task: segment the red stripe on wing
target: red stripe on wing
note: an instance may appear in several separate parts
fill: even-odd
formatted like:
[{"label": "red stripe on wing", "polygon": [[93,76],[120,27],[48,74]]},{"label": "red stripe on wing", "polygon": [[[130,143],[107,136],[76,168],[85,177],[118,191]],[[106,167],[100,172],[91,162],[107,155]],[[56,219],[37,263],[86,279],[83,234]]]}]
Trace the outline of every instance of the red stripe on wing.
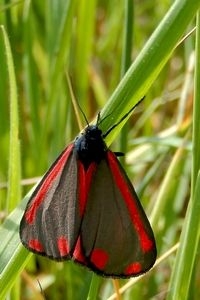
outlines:
[{"label": "red stripe on wing", "polygon": [[43,252],[44,250],[43,246],[39,240],[37,239],[31,239],[28,244],[29,248],[34,250],[35,251],[39,252]]},{"label": "red stripe on wing", "polygon": [[103,270],[105,267],[109,259],[109,255],[108,254],[105,250],[101,249],[94,249],[92,252],[90,259],[90,260],[95,266],[97,268],[100,270]]},{"label": "red stripe on wing", "polygon": [[61,257],[67,256],[69,253],[69,244],[67,240],[64,236],[62,238],[62,236],[58,238],[57,243],[57,244],[59,251]]},{"label": "red stripe on wing", "polygon": [[28,224],[32,224],[35,220],[38,207],[40,206],[43,201],[44,197],[50,188],[52,184],[55,179],[62,171],[71,152],[74,146],[74,144],[70,144],[64,151],[50,170],[50,171],[44,179],[38,190],[36,189],[36,194],[34,194],[33,199],[34,199],[30,204],[25,214],[25,218]]},{"label": "red stripe on wing", "polygon": [[134,196],[127,183],[126,178],[122,172],[119,166],[119,163],[115,155],[110,151],[108,151],[107,154],[109,165],[112,171],[113,176],[115,179],[117,185],[125,201],[131,217],[132,223],[134,227],[138,234],[138,239],[139,237],[141,247],[144,252],[148,252],[154,247],[154,243],[153,242],[149,237],[146,232],[136,204],[136,200]]},{"label": "red stripe on wing", "polygon": [[129,275],[133,276],[134,274],[137,275],[141,273],[142,269],[141,263],[137,262],[135,262],[131,264],[127,267],[126,268],[124,272],[125,275]]},{"label": "red stripe on wing", "polygon": [[73,259],[78,262],[87,266],[87,262],[85,258],[85,255],[84,255],[82,247],[81,242],[80,236],[79,236],[74,250],[73,255]]},{"label": "red stripe on wing", "polygon": [[88,197],[88,195],[90,187],[92,181],[92,177],[94,173],[96,170],[97,166],[95,163],[91,163],[86,171],[83,165],[80,160],[78,163],[78,170],[79,194],[79,202],[80,216],[82,217],[84,214],[85,209]]}]

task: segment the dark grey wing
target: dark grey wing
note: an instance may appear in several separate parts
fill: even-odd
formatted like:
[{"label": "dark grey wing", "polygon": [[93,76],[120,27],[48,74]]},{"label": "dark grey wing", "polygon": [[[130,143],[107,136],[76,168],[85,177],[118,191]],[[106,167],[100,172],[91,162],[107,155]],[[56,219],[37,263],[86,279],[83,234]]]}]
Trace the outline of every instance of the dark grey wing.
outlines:
[{"label": "dark grey wing", "polygon": [[90,187],[85,211],[80,231],[80,246],[85,260],[84,264],[99,274],[107,276],[128,278],[128,277],[140,275],[150,269],[154,263],[156,258],[156,248],[154,236],[151,227],[137,196],[131,183],[113,152],[108,151],[105,159],[100,162],[93,175]]},{"label": "dark grey wing", "polygon": [[20,237],[23,245],[31,251],[48,257],[56,260],[69,259],[77,241],[81,222],[81,220],[77,198],[78,191],[77,180],[77,161],[73,143],[64,150],[45,175],[33,193],[28,203],[24,214],[20,224]]}]

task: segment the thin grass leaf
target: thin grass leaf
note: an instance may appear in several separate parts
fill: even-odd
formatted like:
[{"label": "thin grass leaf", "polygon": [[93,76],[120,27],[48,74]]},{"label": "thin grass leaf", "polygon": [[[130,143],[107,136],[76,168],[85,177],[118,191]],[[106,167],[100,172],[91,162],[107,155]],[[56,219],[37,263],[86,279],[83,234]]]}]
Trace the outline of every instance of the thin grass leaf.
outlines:
[{"label": "thin grass leaf", "polygon": [[9,42],[7,34],[3,26],[1,26],[1,30],[3,37],[5,50],[7,61],[8,71],[9,77],[10,105],[10,140],[9,163],[8,186],[7,203],[7,207],[8,211],[12,211],[13,209],[19,201],[21,196],[21,192],[20,183],[21,178],[20,152],[19,131],[18,108],[18,102],[17,91],[16,80],[15,76],[13,59]]},{"label": "thin grass leaf", "polygon": [[[134,6],[133,1],[129,0],[127,0],[123,3],[125,3],[125,10],[124,15],[125,13],[124,22],[124,33],[122,49],[122,53],[121,72],[121,78],[124,78],[123,77],[130,66],[131,64],[132,44],[132,38],[134,23]],[[129,123],[127,123],[123,128],[120,135],[120,151],[124,153],[128,152],[127,151],[127,142],[129,127]],[[125,157],[123,155],[121,158],[121,161],[124,165],[125,161]]]},{"label": "thin grass leaf", "polygon": [[[178,0],[173,3],[171,7],[140,53],[123,78],[111,96],[108,102],[102,111],[102,117],[104,117],[110,113],[112,113],[112,118],[106,118],[102,125],[103,131],[104,132],[113,125],[113,120],[117,120],[139,101],[147,92],[149,88],[155,80],[162,69],[172,54],[178,42],[181,38],[190,22],[191,22],[196,12],[200,6],[200,2],[187,0]],[[112,131],[107,140],[109,145],[114,138],[117,132],[121,131],[119,125],[117,129]]]},{"label": "thin grass leaf", "polygon": [[94,274],[93,274],[91,283],[90,288],[88,295],[87,300],[92,300],[97,298],[98,293],[100,284],[102,280],[100,277]]},{"label": "thin grass leaf", "polygon": [[29,197],[26,197],[22,202],[19,207],[14,210],[6,219],[4,223],[0,228],[0,237],[1,241],[0,250],[0,299],[3,299],[10,289],[14,284],[17,277],[23,269],[29,260],[32,254],[27,251],[21,244],[19,237],[19,223],[22,216],[25,205]]},{"label": "thin grass leaf", "polygon": [[[52,27],[60,24],[58,19],[52,20],[56,15],[56,7],[62,3],[56,4],[52,1],[45,2],[49,10],[44,9],[44,3],[36,0],[32,3],[33,29],[29,27],[24,37],[25,41],[21,40],[20,6],[14,11],[9,11],[9,35],[13,37],[12,42],[14,49],[13,54],[19,59],[19,51],[23,51],[23,42],[27,43],[24,51],[34,50],[34,56],[30,56],[31,64],[27,66],[27,76],[33,76],[32,80],[26,82],[33,85],[28,91],[38,113],[38,123],[32,127],[29,112],[30,107],[24,101],[23,89],[25,89],[25,84],[23,80],[24,71],[19,62],[18,69],[19,83],[22,109],[24,113],[22,118],[23,132],[23,168],[25,176],[30,174],[34,176],[33,166],[37,173],[41,171],[39,162],[41,159],[43,167],[47,165],[48,154],[54,151],[63,141],[66,131],[69,138],[68,127],[75,127],[71,120],[71,113],[66,86],[66,82],[63,76],[68,53],[72,58],[74,49],[69,52],[69,37],[76,41],[77,30],[75,19],[75,9],[71,10],[71,14],[66,15],[66,9],[63,13],[68,19],[64,19],[68,25],[61,28]],[[102,124],[103,133],[120,119],[147,91],[171,56],[173,52],[200,5],[199,1],[181,0],[176,0],[169,11],[126,74],[110,98],[101,114],[102,118],[107,117]],[[31,194],[28,194],[21,203],[6,219],[0,229],[0,276],[0,298],[4,297],[13,285],[15,280],[32,255],[21,245],[18,233],[20,220],[26,204]],[[57,281],[49,288],[51,299],[68,294],[74,299],[80,299],[82,288],[87,295],[91,278],[87,279],[79,269],[69,263],[62,269],[62,265],[58,267],[42,259],[36,258],[42,272],[52,272]],[[127,294],[125,299],[140,299],[146,299],[158,293],[160,289],[168,287],[165,276],[170,277],[171,267],[169,271],[156,273],[156,268],[150,276],[144,276],[141,285],[131,289],[130,298]],[[181,144],[183,134],[178,133],[171,142],[156,140],[157,145],[152,145],[138,155],[138,161],[151,158],[157,159],[156,154],[163,155],[162,146],[168,147],[161,167],[168,162],[169,157],[173,156],[174,149]],[[147,200],[154,204],[158,189],[159,177],[154,184],[155,171],[153,176],[147,178],[148,186],[145,190],[149,189],[151,194]],[[112,12],[112,17],[116,18],[115,14],[119,12],[119,6],[116,11],[112,2],[103,2],[98,7],[98,13],[105,10],[108,14],[106,18],[111,17],[108,12]],[[154,113],[165,116],[171,127],[173,120],[170,114],[163,115],[164,107],[162,103],[153,111],[148,114],[150,119]],[[104,293],[111,294],[112,286],[109,280],[104,280],[101,286]],[[153,16],[158,19],[153,13],[158,13],[158,8],[153,3],[149,2],[146,8],[141,4],[141,10],[150,9]],[[116,61],[113,65],[114,72],[120,69],[117,62],[121,60],[116,53],[110,52]],[[118,36],[120,22],[115,22],[112,28],[114,36]],[[109,137],[106,142],[110,145],[116,134],[120,132],[120,126]],[[48,33],[38,26],[45,20],[48,24]],[[39,99],[35,99],[34,84],[38,86]],[[165,240],[158,237],[158,246],[162,241],[162,248],[166,249]],[[182,168],[174,170],[178,181]],[[42,76],[32,73],[32,62],[36,67],[37,72]],[[141,134],[144,133],[143,126],[135,124]],[[107,94],[111,94],[106,82],[103,86]],[[106,41],[108,46],[110,41],[113,45],[113,37],[108,36]],[[107,81],[107,72],[99,72],[99,78],[105,76]],[[33,140],[38,138],[37,147],[41,150],[36,151]],[[170,226],[171,216],[165,216],[166,223]],[[92,101],[90,93],[86,104],[88,108]],[[176,227],[176,232],[181,228],[178,221],[172,226]],[[137,158],[131,167],[137,171]],[[47,75],[43,68],[46,64],[50,71]],[[59,32],[54,44],[53,36],[54,32]],[[180,73],[178,85],[182,85],[182,73]],[[31,139],[29,135],[33,129],[35,137]],[[92,39],[92,27],[88,39]],[[84,42],[84,32],[82,28],[81,33]],[[162,95],[162,84],[158,91]],[[68,6],[71,1],[67,2],[61,2]],[[27,19],[23,26],[30,24]],[[177,89],[175,98],[181,91]],[[48,22],[45,16],[45,11],[49,18]],[[98,19],[97,26],[103,21]],[[103,60],[104,51],[99,60]],[[158,213],[157,218],[164,219]],[[88,70],[81,70],[85,75]],[[148,142],[153,144],[153,137]],[[120,76],[118,72],[114,81]],[[33,150],[35,158],[30,155]],[[176,101],[170,104],[175,107]],[[74,9],[78,2],[74,1]],[[62,270],[58,277],[58,269]],[[64,276],[67,270],[69,276]],[[139,171],[137,176],[142,177]],[[117,23],[118,29],[114,30]],[[168,80],[168,75],[163,81]],[[147,296],[142,298],[142,293]],[[4,156],[4,162],[8,159]],[[27,291],[30,286],[26,285]],[[44,47],[46,41],[48,46]],[[43,117],[47,111],[46,118]],[[167,238],[167,227],[165,233]],[[153,118],[149,123],[154,122]],[[160,170],[152,167],[153,170]],[[53,54],[58,54],[55,58]],[[150,127],[149,132],[153,132]],[[44,140],[40,138],[44,135]]]},{"label": "thin grass leaf", "polygon": [[83,110],[88,113],[88,107],[85,105],[86,101],[86,95],[88,87],[88,64],[91,57],[91,53],[93,44],[94,26],[95,17],[96,9],[96,0],[80,0],[79,3],[77,15],[77,39],[74,58],[75,76],[76,87],[77,93],[77,97],[79,100]]},{"label": "thin grass leaf", "polygon": [[[45,141],[48,135],[48,130],[53,127],[57,127],[57,120],[55,125],[54,123],[55,117],[54,115],[55,111],[59,111],[61,105],[62,105],[61,109],[63,110],[62,95],[60,95],[60,86],[63,80],[61,80],[65,73],[65,69],[68,58],[70,47],[70,41],[72,32],[73,20],[74,12],[76,1],[72,1],[62,2],[62,15],[60,16],[61,20],[61,26],[60,26],[56,36],[51,36],[51,31],[49,28],[49,32],[51,43],[55,43],[53,55],[52,58],[51,48],[49,48],[49,55],[48,60],[50,63],[48,70],[49,78],[49,83],[47,91],[48,103],[46,110],[44,126],[42,132],[42,136]],[[48,28],[51,26],[56,26],[56,24],[49,24],[51,21],[51,19],[47,18],[48,22]],[[55,30],[53,27],[53,33]],[[50,124],[47,127],[46,124]],[[53,13],[54,11],[50,12]],[[55,40],[52,39],[55,38]]]},{"label": "thin grass leaf", "polygon": [[181,162],[186,160],[186,151],[185,149],[180,147],[176,152],[164,178],[157,197],[157,201],[152,211],[151,216],[151,223],[154,229],[155,227],[156,229],[156,224],[158,224],[159,218],[161,214],[162,214],[167,203],[169,199],[170,193],[171,195],[170,190],[173,189],[172,185],[176,185],[176,188],[178,184],[175,179],[172,183],[170,178],[179,178],[178,176],[180,172],[179,171],[179,166],[183,167],[185,165]]},{"label": "thin grass leaf", "polygon": [[193,119],[193,158],[192,181],[192,190],[191,197],[189,202],[180,240],[180,245],[175,262],[171,279],[169,287],[169,292],[167,300],[183,299],[190,299],[190,288],[193,284],[193,276],[195,272],[195,261],[197,253],[199,241],[200,231],[200,217],[199,219],[200,211],[200,171],[200,147],[199,143],[200,133],[200,95],[199,91],[200,73],[200,55],[199,57],[200,49],[200,16],[198,13],[197,26],[197,32],[196,36],[197,40],[196,45],[196,61],[195,84],[194,112]]}]

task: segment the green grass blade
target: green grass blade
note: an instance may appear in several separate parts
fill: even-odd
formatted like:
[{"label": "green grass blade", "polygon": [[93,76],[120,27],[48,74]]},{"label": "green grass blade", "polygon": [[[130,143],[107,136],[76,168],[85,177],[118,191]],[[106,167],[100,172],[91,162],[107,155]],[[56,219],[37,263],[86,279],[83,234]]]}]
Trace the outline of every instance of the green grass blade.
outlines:
[{"label": "green grass blade", "polygon": [[98,299],[97,298],[100,282],[103,280],[100,277],[95,274],[93,274],[91,282],[90,288],[87,299],[88,300]]},{"label": "green grass blade", "polygon": [[[170,57],[178,42],[181,38],[196,12],[200,6],[200,2],[187,0],[176,0],[146,44],[117,87],[102,111],[102,117],[112,112],[112,118],[106,118],[102,125],[103,131],[104,132],[113,125],[113,120],[117,120],[121,117],[140,99],[146,94],[149,88],[156,78]],[[118,126],[116,130],[113,130],[108,139],[108,143],[110,144],[116,133],[120,131],[120,126]]]},{"label": "green grass blade", "polygon": [[1,242],[0,249],[0,299],[4,299],[5,296],[10,289],[14,284],[17,277],[23,269],[27,263],[32,254],[25,249],[22,245],[19,238],[19,223],[26,203],[28,199],[28,195],[22,202],[19,207],[14,210],[6,219],[6,220],[0,228],[0,238]]},{"label": "green grass blade", "polygon": [[200,95],[199,91],[200,73],[200,18],[199,20],[200,15],[198,14],[196,41],[196,62],[195,85],[195,93],[193,123],[193,159],[192,182],[192,189],[191,198],[188,207],[181,235],[180,244],[177,254],[169,288],[169,292],[167,300],[179,300],[190,299],[189,290],[190,292],[190,287],[193,283],[193,273],[195,270],[195,259],[197,254],[199,241],[200,229],[200,200],[199,202],[200,196],[200,146],[199,142],[200,138]]},{"label": "green grass blade", "polygon": [[18,103],[17,90],[15,74],[14,69],[14,65],[9,42],[7,34],[3,26],[1,26],[1,30],[3,37],[5,50],[7,61],[8,70],[9,86],[10,96],[9,94],[10,102],[10,143],[9,160],[8,183],[7,206],[8,211],[11,211],[16,205],[19,201],[21,197],[20,177],[21,173],[20,156],[19,128],[18,111]]},{"label": "green grass blade", "polygon": [[[134,5],[132,0],[126,0],[125,3],[125,8],[124,15],[125,13],[124,22],[124,34],[122,48],[122,53],[121,72],[121,78],[124,78],[123,77],[130,66],[131,64],[132,43],[134,23]],[[120,135],[120,151],[124,153],[128,152],[127,151],[129,124],[127,123],[123,128]],[[123,155],[120,160],[123,165],[125,162],[125,158]]]},{"label": "green grass blade", "polygon": [[125,0],[125,10],[124,15],[125,13],[124,22],[124,33],[122,49],[122,53],[121,72],[121,76],[122,78],[130,66],[131,64],[132,45],[132,41],[133,35],[132,37],[134,26],[134,5],[133,1],[129,0]]},{"label": "green grass blade", "polygon": [[94,28],[94,24],[96,9],[96,0],[81,0],[79,3],[77,17],[77,39],[75,55],[74,60],[75,66],[75,79],[77,90],[77,96],[84,111],[87,112],[87,108],[85,104],[86,93],[88,88],[88,68],[87,68],[91,54],[93,42]]},{"label": "green grass blade", "polygon": [[[20,60],[22,48],[29,55],[30,63],[27,67],[27,72],[20,66],[24,65],[18,61],[18,68],[16,73],[19,77],[20,104],[23,112],[20,116],[23,122],[23,173],[25,177],[37,175],[46,168],[47,162],[49,164],[53,156],[59,148],[67,134],[67,138],[70,137],[69,126],[76,127],[74,123],[70,124],[72,114],[66,92],[66,88],[63,76],[66,62],[70,62],[70,68],[75,62],[67,59],[69,54],[71,59],[76,51],[69,51],[71,37],[77,42],[76,35],[75,12],[79,9],[76,5],[78,1],[61,2],[67,5],[72,5],[65,10],[60,9],[63,14],[63,20],[62,26],[58,28],[53,26],[60,23],[58,19],[55,22],[51,22],[55,15],[55,10],[51,11],[47,30],[43,30],[38,24],[38,19],[42,22],[46,21],[45,13],[49,13],[43,7],[44,3],[38,0],[32,3],[31,17],[33,16],[33,23],[30,22],[29,15],[24,20],[24,24],[20,23],[21,10],[21,6],[16,6],[16,10],[9,11],[10,21],[10,27],[9,36],[12,36],[13,55]],[[101,123],[101,127],[104,132],[125,114],[148,90],[166,63],[170,58],[178,42],[185,32],[187,27],[192,21],[194,16],[200,5],[199,1],[183,0],[178,0],[173,3],[172,7],[163,19],[137,58],[133,63],[111,96],[101,113],[101,118],[108,117]],[[19,223],[26,204],[30,195],[27,195],[20,205],[18,205],[6,219],[0,228],[0,299],[3,299],[13,285],[17,277],[28,261],[31,255],[21,244],[19,238]],[[181,147],[183,138],[182,132],[176,132],[177,143],[172,145],[164,145],[164,141],[158,140],[157,144],[153,145],[152,141],[144,142],[150,146],[145,153],[137,144],[133,146],[138,149],[139,160],[144,158],[144,164],[151,164],[153,170],[154,163],[150,159],[157,159],[155,152],[164,157],[161,165],[155,175],[155,183],[150,176],[146,179],[149,187],[143,186],[143,195],[142,200],[145,206],[148,201],[154,204],[159,186],[161,176],[160,171],[163,165],[167,168],[169,159],[173,156],[174,148]],[[78,290],[77,286],[80,282],[84,285],[83,289],[87,292],[89,288],[90,280],[90,276],[87,283],[80,270],[69,263],[66,268],[70,274],[71,279],[64,280],[64,270],[60,279],[51,286],[55,293],[61,290],[59,285],[67,282],[70,286],[71,291],[70,294],[74,296],[77,290],[81,293],[81,288]],[[153,275],[148,286],[148,294],[153,296],[153,292],[159,292],[159,289],[166,288],[166,276],[160,273]],[[156,121],[159,119],[158,115],[164,117],[164,126],[172,125],[173,120],[170,114],[174,112],[174,102],[167,104],[167,109],[159,115],[158,109],[163,107],[161,101],[155,109]],[[167,230],[171,231],[171,215],[165,216],[160,216],[161,210],[157,209],[156,214],[156,220],[164,219],[170,228],[163,228],[163,234],[166,235],[166,239],[158,239],[158,249],[160,254],[160,245],[162,240],[162,250],[166,250],[167,246],[164,241],[168,238],[168,234]],[[80,44],[87,42],[87,55],[84,53],[84,62],[79,56],[79,62],[86,66],[87,57],[93,58],[91,53],[92,28],[90,28],[90,36],[84,42],[84,32],[83,28],[79,28],[81,32]],[[118,18],[119,10],[114,10],[113,2],[102,3],[98,5],[98,10],[96,14],[101,17],[101,11],[106,12],[110,18],[110,10],[112,10],[112,17]],[[93,116],[97,108],[91,82],[90,90],[87,101],[85,104]],[[199,190],[196,179],[199,168],[198,164],[199,152],[197,148],[195,165],[196,169],[193,177],[194,191],[194,199],[198,196]],[[173,175],[177,175],[177,183],[181,172],[180,163],[180,159],[185,156],[181,154],[177,161],[172,161]],[[51,270],[43,268],[45,264],[49,267],[52,263],[46,262],[42,258],[38,258],[42,271],[55,272],[55,274],[60,267],[54,266]],[[109,136],[106,141],[109,147],[116,134],[120,132],[121,128],[119,125]],[[105,280],[102,289],[105,294],[113,290],[109,280]],[[119,71],[118,62],[121,58],[116,54],[111,53],[116,63],[108,65]],[[133,299],[142,299],[141,295],[147,293],[139,286]],[[143,179],[141,174],[145,175],[147,169],[138,164],[138,168],[143,170],[138,172],[138,181]],[[96,295],[98,282],[94,282],[88,295]],[[103,55],[109,52],[98,50],[102,46],[94,48],[102,54],[100,58],[95,57],[95,62],[103,61]],[[98,78],[105,76],[105,82],[107,79],[107,74],[103,67],[101,66]],[[32,23],[33,29],[30,26],[24,33],[23,38],[21,38],[21,26],[27,26]],[[117,23],[118,28],[114,33],[115,37],[121,30],[118,20],[114,22],[113,31]],[[5,152],[6,136],[4,141],[5,132],[1,131],[3,150]],[[46,5],[51,2],[49,9],[52,7],[56,8],[57,4],[52,0],[45,2]],[[106,94],[110,94],[111,90],[107,82],[104,86]],[[24,97],[25,84],[29,84],[32,86]],[[167,198],[164,204],[166,210],[171,204]],[[162,148],[158,153],[159,145],[168,147],[166,153],[163,153],[166,148]],[[97,25],[101,27],[101,23],[105,24],[106,15],[105,20],[98,20]],[[112,81],[109,76],[108,81],[116,82],[119,75],[114,74],[115,79]],[[180,223],[177,221],[175,233],[180,230]],[[31,106],[26,103],[26,99],[30,94]],[[199,126],[197,126],[194,134],[198,139]],[[137,170],[137,161],[135,161],[136,169],[132,162],[133,173]],[[55,46],[53,39],[54,32],[59,33],[56,37]],[[80,74],[86,74],[88,65],[85,70],[80,70]],[[30,81],[23,80],[26,75],[31,77]],[[148,115],[149,120],[154,115],[154,111]],[[144,134],[143,126],[139,128],[139,132]],[[182,65],[184,65],[183,53],[181,53]],[[83,77],[83,86],[88,87]],[[47,65],[48,73],[42,69]],[[113,45],[113,37],[108,36],[108,42],[111,38]],[[95,21],[90,19],[90,27]],[[34,73],[31,69],[34,65],[36,72]],[[37,85],[38,93],[34,89],[34,85]],[[30,138],[30,134],[34,131],[34,137]],[[158,236],[160,228],[160,222],[158,222]],[[47,50],[44,46],[46,41],[48,45]],[[34,145],[34,141],[38,138],[37,145]],[[162,87],[159,87],[159,93],[162,93]],[[42,40],[44,32],[46,40]],[[136,291],[132,288],[131,295]],[[94,19],[95,12],[95,8],[92,15]],[[99,39],[99,33],[94,38]],[[170,178],[166,178],[169,184],[170,184]],[[175,199],[173,194],[171,198],[171,201]],[[41,74],[41,73],[44,73],[40,83]],[[164,113],[169,109],[171,113]],[[33,125],[31,121],[39,123]],[[153,125],[148,132],[152,132]],[[8,160],[4,154],[4,161]],[[154,122],[153,117],[149,124]],[[155,7],[151,12],[157,11]],[[0,87],[5,89],[4,85],[0,85]],[[81,57],[81,49],[78,50]],[[167,276],[170,277],[170,269]],[[31,157],[34,152],[35,158]],[[42,54],[36,51],[41,50]],[[185,70],[181,70],[182,75]],[[179,94],[179,89],[175,95]],[[161,130],[162,125],[157,130]],[[185,211],[183,206],[181,211]],[[172,214],[177,214],[173,210]],[[26,288],[30,288],[27,283]],[[5,189],[2,193],[4,196]],[[41,66],[39,62],[43,62]],[[44,135],[44,139],[40,138]],[[52,157],[49,153],[53,153]],[[72,299],[80,299],[75,297]],[[199,112],[197,116],[199,119]]]},{"label": "green grass blade", "polygon": [[[54,124],[55,120],[54,116],[55,110],[59,111],[59,105],[63,106],[60,100],[61,96],[59,93],[63,75],[66,72],[64,72],[68,58],[70,47],[70,41],[72,32],[73,20],[74,12],[76,1],[70,1],[72,0],[68,1],[62,2],[62,14],[61,16],[62,20],[61,25],[57,34],[57,36],[54,36],[55,40],[54,42],[56,46],[54,48],[54,56],[52,57],[51,49],[49,49],[49,55],[48,60],[50,63],[48,70],[49,76],[47,92],[48,106],[47,104],[46,110],[44,126],[42,131],[42,135],[43,139],[46,139],[48,131],[53,129],[56,130],[57,122]],[[53,43],[51,34],[49,32],[51,43],[49,44]],[[48,25],[48,29],[49,27],[54,26],[52,25]],[[48,24],[52,21],[50,19]],[[51,28],[49,30],[51,33]],[[54,33],[54,28],[52,30]]]},{"label": "green grass blade", "polygon": [[181,236],[180,244],[175,262],[170,284],[169,289],[167,300],[184,300],[191,299],[189,295],[189,290],[191,283],[192,278],[192,273],[194,269],[195,260],[198,248],[199,239],[200,231],[200,217],[199,219],[200,211],[200,201],[199,203],[200,195],[200,172],[197,177],[195,190],[193,199],[190,200],[190,204],[188,208]]},{"label": "green grass blade", "polygon": [[195,189],[197,177],[200,167],[200,142],[199,144],[200,138],[200,14],[198,13],[197,17],[196,38],[196,55],[195,62],[196,60],[195,77],[194,99],[193,122],[193,161],[192,180],[192,193],[193,195]]}]

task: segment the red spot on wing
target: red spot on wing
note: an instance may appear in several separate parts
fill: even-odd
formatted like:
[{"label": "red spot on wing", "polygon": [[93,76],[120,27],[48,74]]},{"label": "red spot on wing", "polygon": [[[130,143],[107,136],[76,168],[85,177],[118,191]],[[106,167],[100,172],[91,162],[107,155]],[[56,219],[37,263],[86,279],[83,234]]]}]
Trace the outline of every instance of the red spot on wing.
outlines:
[{"label": "red spot on wing", "polygon": [[118,187],[124,199],[130,214],[133,225],[138,234],[138,235],[140,242],[141,247],[144,252],[149,252],[153,247],[153,242],[149,237],[146,232],[136,204],[136,199],[135,201],[134,197],[127,184],[126,179],[120,169],[118,161],[115,155],[110,151],[108,151],[107,154],[109,165],[112,171],[113,176]]},{"label": "red spot on wing", "polygon": [[91,255],[90,259],[93,264],[100,270],[103,270],[105,267],[108,261],[109,257],[108,255],[104,250],[100,249],[94,249]]},{"label": "red spot on wing", "polygon": [[70,144],[64,151],[60,157],[47,176],[44,180],[39,189],[34,197],[32,202],[25,213],[25,218],[27,222],[27,223],[32,224],[34,221],[36,217],[36,213],[38,208],[41,204],[46,194],[50,188],[52,184],[52,183],[55,179],[62,171],[71,152],[74,146],[74,144]]},{"label": "red spot on wing", "polygon": [[86,261],[82,248],[80,236],[79,236],[74,250],[73,255],[73,259],[79,262],[80,263],[87,265]]},{"label": "red spot on wing", "polygon": [[67,239],[64,237],[60,237],[59,239],[58,237],[57,244],[61,257],[63,256],[67,256],[69,253],[69,245]]},{"label": "red spot on wing", "polygon": [[43,252],[44,250],[43,246],[38,239],[31,239],[30,241],[29,239],[28,247],[38,252]]},{"label": "red spot on wing", "polygon": [[131,264],[125,269],[125,275],[132,275],[136,274],[135,275],[139,274],[142,270],[142,267],[140,263],[139,262],[135,262]]},{"label": "red spot on wing", "polygon": [[96,170],[97,165],[95,163],[91,163],[88,168],[89,169],[85,170],[84,166],[79,160],[78,165],[78,172],[79,176],[78,180],[79,184],[79,204],[80,216],[83,216],[85,209],[88,197],[88,195],[93,175]]}]

